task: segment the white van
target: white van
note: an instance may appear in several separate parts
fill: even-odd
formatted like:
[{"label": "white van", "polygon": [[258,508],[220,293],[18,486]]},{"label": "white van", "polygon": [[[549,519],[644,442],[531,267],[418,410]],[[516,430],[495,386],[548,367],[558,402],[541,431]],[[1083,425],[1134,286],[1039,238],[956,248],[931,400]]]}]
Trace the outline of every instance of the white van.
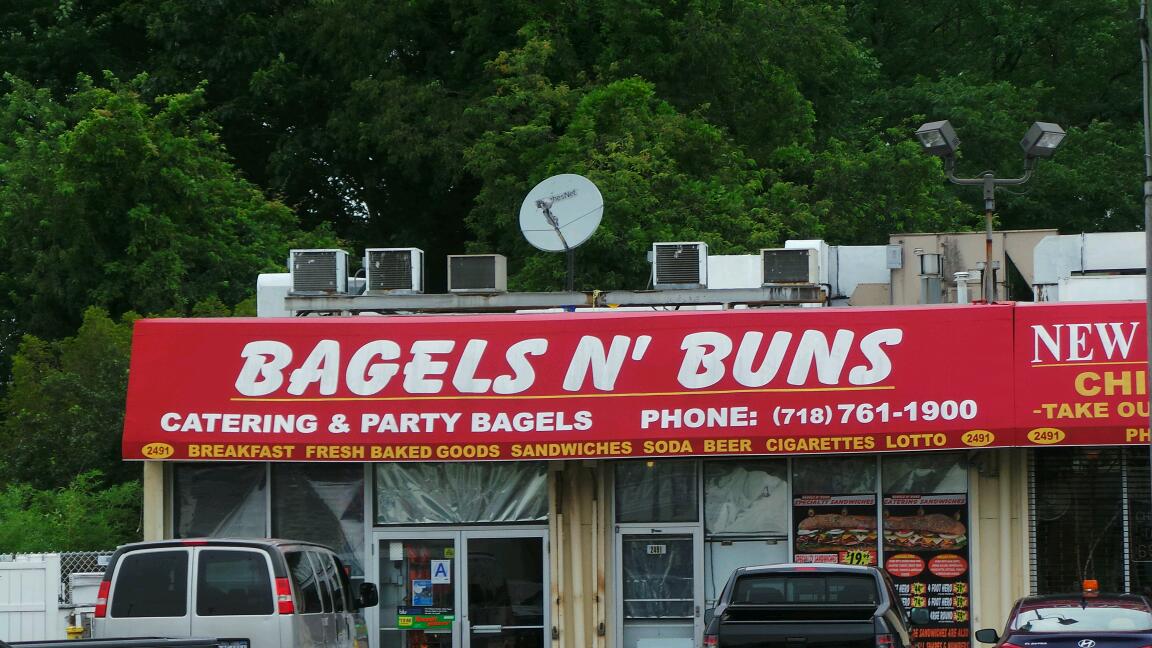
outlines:
[{"label": "white van", "polygon": [[379,598],[374,583],[363,583],[354,594],[348,572],[333,551],[321,545],[298,541],[267,539],[187,539],[126,544],[113,553],[100,586],[92,627],[93,637],[209,637],[218,639],[221,648],[356,648],[355,611],[376,604]]}]

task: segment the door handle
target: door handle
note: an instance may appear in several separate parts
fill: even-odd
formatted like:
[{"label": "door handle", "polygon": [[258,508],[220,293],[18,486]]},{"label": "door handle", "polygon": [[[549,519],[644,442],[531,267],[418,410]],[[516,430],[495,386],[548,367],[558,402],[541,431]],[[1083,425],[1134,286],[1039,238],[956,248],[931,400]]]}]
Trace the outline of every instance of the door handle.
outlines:
[{"label": "door handle", "polygon": [[476,634],[500,634],[503,630],[503,625],[473,625],[471,631]]}]

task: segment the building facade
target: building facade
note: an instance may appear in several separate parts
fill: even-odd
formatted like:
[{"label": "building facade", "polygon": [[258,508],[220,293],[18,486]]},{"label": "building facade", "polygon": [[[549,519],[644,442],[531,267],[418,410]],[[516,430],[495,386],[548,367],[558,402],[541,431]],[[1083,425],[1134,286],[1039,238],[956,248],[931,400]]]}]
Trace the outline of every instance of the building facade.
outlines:
[{"label": "building facade", "polygon": [[969,646],[973,629],[1001,626],[1012,600],[1027,593],[1075,590],[1082,578],[1097,578],[1106,589],[1145,590],[1150,576],[1148,442],[1143,303],[1128,303],[686,312],[141,321],[134,339],[124,446],[125,458],[144,460],[146,537],[283,536],[324,542],[342,553],[356,578],[378,583],[382,603],[364,614],[364,635],[371,647],[697,647],[709,609],[735,566],[793,561],[873,564],[889,571],[908,606],[928,608],[933,623],[917,629],[926,647]]}]

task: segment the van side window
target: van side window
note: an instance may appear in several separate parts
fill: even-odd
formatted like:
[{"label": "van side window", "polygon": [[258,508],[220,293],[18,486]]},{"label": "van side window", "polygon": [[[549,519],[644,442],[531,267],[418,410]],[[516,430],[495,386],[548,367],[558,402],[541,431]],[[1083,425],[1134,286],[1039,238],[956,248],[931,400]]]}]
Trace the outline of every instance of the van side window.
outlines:
[{"label": "van side window", "polygon": [[316,551],[309,551],[319,582],[323,607],[325,612],[332,612],[336,609],[334,600],[335,596],[335,589],[332,582],[335,575],[331,556],[325,553]]},{"label": "van side window", "polygon": [[203,549],[198,552],[196,613],[200,616],[247,615],[270,615],[274,612],[271,580],[266,556],[262,551],[240,550],[215,550]]},{"label": "van side window", "polygon": [[309,551],[308,556],[312,563],[313,570],[316,570],[316,581],[320,588],[320,604],[324,606],[324,612],[332,612],[332,579],[328,574],[328,565],[332,563],[332,559],[317,551]]},{"label": "van side window", "polygon": [[110,617],[118,618],[157,617],[182,617],[187,614],[188,562],[190,553],[186,550],[128,553],[121,558],[117,567],[111,599]]},{"label": "van side window", "polygon": [[304,614],[319,613],[323,611],[320,595],[319,584],[310,560],[304,552],[295,551],[286,552],[285,556],[292,581],[300,595],[300,612]]},{"label": "van side window", "polygon": [[334,573],[331,579],[332,583],[334,604],[336,612],[340,612],[351,611],[350,590],[348,582],[348,578],[343,565],[338,557],[332,556]]}]

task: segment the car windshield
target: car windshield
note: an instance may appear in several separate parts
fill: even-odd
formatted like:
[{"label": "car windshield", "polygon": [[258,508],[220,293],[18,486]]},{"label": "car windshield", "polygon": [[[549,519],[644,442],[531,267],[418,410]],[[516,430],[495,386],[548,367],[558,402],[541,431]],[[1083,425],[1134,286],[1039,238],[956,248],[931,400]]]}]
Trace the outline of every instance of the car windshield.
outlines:
[{"label": "car windshield", "polygon": [[1147,608],[1129,603],[1106,604],[1100,605],[1093,603],[1086,607],[1078,605],[1042,607],[1044,606],[1029,607],[1022,609],[1012,621],[1011,630],[1029,633],[1072,633],[1099,632],[1152,631],[1152,615]]}]

